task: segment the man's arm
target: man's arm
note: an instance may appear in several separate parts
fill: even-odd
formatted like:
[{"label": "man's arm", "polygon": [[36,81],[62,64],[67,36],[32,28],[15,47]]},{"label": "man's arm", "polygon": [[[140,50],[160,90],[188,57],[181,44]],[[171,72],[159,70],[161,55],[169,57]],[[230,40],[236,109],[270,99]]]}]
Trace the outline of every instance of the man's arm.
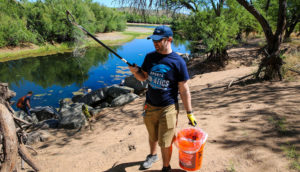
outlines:
[{"label": "man's arm", "polygon": [[189,124],[190,124],[195,127],[197,124],[196,119],[193,114],[191,102],[191,95],[189,89],[189,87],[187,81],[181,81],[183,82],[179,82],[179,89],[181,98],[185,108],[187,112],[187,116],[189,120]]},{"label": "man's arm", "polygon": [[146,81],[144,80],[148,79],[148,73],[142,70],[143,69],[139,69],[139,67],[135,66],[129,66],[130,71],[131,71],[137,80],[142,81]]},{"label": "man's arm", "polygon": [[187,112],[192,112],[191,97],[191,95],[189,89],[188,82],[186,81],[181,81],[183,82],[179,82],[179,84],[178,84],[180,96],[183,103],[184,107]]}]

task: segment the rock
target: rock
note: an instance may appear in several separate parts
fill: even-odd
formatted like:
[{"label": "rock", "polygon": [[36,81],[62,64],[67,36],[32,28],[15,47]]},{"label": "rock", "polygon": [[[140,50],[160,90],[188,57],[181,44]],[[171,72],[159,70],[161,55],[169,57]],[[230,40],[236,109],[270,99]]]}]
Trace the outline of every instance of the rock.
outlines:
[{"label": "rock", "polygon": [[24,119],[25,115],[26,116],[28,115],[22,110],[18,111],[15,111],[15,116],[21,119]]},{"label": "rock", "polygon": [[29,116],[22,110],[18,111],[15,111],[15,116],[19,118],[27,121],[31,123],[38,123],[39,121],[36,116],[35,113],[32,113],[31,116]]},{"label": "rock", "polygon": [[138,94],[148,88],[148,80],[144,81],[140,81],[136,79],[133,75],[129,76],[125,78],[124,86],[130,87],[134,89],[134,92]]},{"label": "rock", "polygon": [[136,150],[136,149],[135,145],[128,145],[129,152],[130,151]]},{"label": "rock", "polygon": [[107,91],[107,95],[113,98],[115,98],[123,94],[132,93],[134,92],[134,89],[130,87],[124,86],[114,85],[110,87],[109,87]]},{"label": "rock", "polygon": [[75,95],[72,99],[73,102],[83,103],[88,105],[92,105],[96,104],[102,100],[104,100],[107,96],[107,91],[109,87],[104,87],[106,88],[102,88],[91,92],[81,97],[76,97]]},{"label": "rock", "polygon": [[99,113],[101,110],[100,108],[96,108],[90,111],[90,112],[92,116],[93,116]]},{"label": "rock", "polygon": [[191,57],[188,53],[182,54],[184,53],[175,52],[184,59],[186,63],[190,60],[192,59],[192,55]]},{"label": "rock", "polygon": [[[61,112],[61,118],[59,121],[59,127],[62,128],[72,129],[79,128],[85,125],[86,121],[86,119],[82,111],[82,105],[85,103],[75,103],[65,108],[61,108],[60,114]],[[90,112],[93,108],[89,106],[88,106],[87,106]]]},{"label": "rock", "polygon": [[76,95],[72,97],[72,102],[78,102],[85,96],[83,95]]},{"label": "rock", "polygon": [[29,133],[26,141],[26,144],[31,145],[38,142],[43,142],[49,140],[50,136],[51,137],[50,133],[44,130],[39,130],[37,131],[36,131]]},{"label": "rock", "polygon": [[42,129],[57,128],[58,128],[59,122],[59,120],[55,119],[47,119],[49,120],[42,121],[38,123],[35,125],[34,126],[35,128]]},{"label": "rock", "polygon": [[125,94],[121,95],[118,97],[114,99],[113,100],[111,104],[111,106],[115,107],[116,106],[121,106],[130,102],[139,97],[138,95],[131,93],[127,93],[129,94]]},{"label": "rock", "polygon": [[40,106],[30,109],[30,112],[35,114],[38,120],[39,121],[43,121],[48,119],[52,119],[59,118],[60,116],[60,115],[54,107],[49,106],[45,106],[43,107]]},{"label": "rock", "polygon": [[100,108],[104,108],[112,106],[107,102],[104,102],[100,104]]}]

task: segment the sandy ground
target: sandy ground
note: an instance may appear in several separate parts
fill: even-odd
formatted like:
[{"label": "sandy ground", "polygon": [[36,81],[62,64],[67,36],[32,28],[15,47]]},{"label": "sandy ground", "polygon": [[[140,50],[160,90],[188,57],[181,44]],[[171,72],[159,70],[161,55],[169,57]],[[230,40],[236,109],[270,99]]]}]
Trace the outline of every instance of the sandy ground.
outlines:
[{"label": "sandy ground", "polygon": [[[229,50],[230,62],[224,70],[200,74],[194,71],[189,83],[191,91],[193,108],[200,127],[209,134],[204,150],[201,172],[261,172],[280,172],[295,171],[290,168],[291,160],[287,158],[284,148],[293,145],[298,151],[300,147],[300,119],[299,115],[300,109],[300,82],[271,82],[255,83],[242,86],[234,85],[228,89],[220,86],[227,85],[234,79],[250,74],[256,70],[256,47],[242,47]],[[97,172],[101,171],[114,172],[140,172],[140,164],[149,153],[147,132],[141,115],[144,97],[140,97],[129,104],[116,108],[106,108],[97,115],[96,121],[92,123],[93,130],[84,129],[80,131],[68,130],[50,130],[52,135],[49,141],[39,143],[33,146],[38,152],[36,158],[45,171],[54,172]],[[177,130],[188,127],[188,122],[183,107],[180,101],[180,112]],[[174,172],[184,172],[180,168],[178,162],[178,150],[174,145],[171,163]],[[160,159],[151,169],[142,171],[157,172],[163,167]],[[188,65],[190,71],[197,62],[197,58]],[[282,120],[284,125],[279,125]],[[31,170],[27,166],[26,170]]]}]

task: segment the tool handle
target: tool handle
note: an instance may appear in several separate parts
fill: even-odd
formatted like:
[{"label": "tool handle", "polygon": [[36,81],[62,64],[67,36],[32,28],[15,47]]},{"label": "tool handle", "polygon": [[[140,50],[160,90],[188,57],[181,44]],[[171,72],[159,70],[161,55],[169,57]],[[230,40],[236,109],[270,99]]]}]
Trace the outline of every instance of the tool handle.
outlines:
[{"label": "tool handle", "polygon": [[67,18],[70,23],[76,26],[83,31],[88,35],[93,38],[93,39],[104,47],[119,58],[120,59],[128,65],[130,66],[134,66],[132,64],[127,61],[127,60],[123,58],[113,50],[109,47],[107,46],[93,35],[89,32],[83,27],[75,22],[75,19],[71,13],[67,10],[66,9]]}]

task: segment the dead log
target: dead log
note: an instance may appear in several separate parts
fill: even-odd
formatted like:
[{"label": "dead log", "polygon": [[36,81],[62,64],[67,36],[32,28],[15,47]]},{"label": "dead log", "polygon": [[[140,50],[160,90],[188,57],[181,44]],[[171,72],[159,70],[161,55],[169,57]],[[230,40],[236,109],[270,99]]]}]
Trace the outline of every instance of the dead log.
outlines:
[{"label": "dead log", "polygon": [[16,95],[15,92],[11,91],[8,87],[8,83],[0,83],[0,129],[2,134],[3,140],[2,144],[3,148],[3,153],[4,155],[3,162],[1,165],[1,172],[10,172],[14,170],[15,170],[16,165],[17,161],[18,149],[18,139],[16,133],[16,129],[13,117],[12,118],[12,113],[11,108],[8,103],[9,100]]},{"label": "dead log", "polygon": [[4,105],[0,103],[0,125],[1,131],[3,135],[4,162],[1,165],[1,172],[10,172],[14,170],[16,166],[17,162],[18,148],[18,140],[17,138],[15,125],[11,114],[8,109]]}]

